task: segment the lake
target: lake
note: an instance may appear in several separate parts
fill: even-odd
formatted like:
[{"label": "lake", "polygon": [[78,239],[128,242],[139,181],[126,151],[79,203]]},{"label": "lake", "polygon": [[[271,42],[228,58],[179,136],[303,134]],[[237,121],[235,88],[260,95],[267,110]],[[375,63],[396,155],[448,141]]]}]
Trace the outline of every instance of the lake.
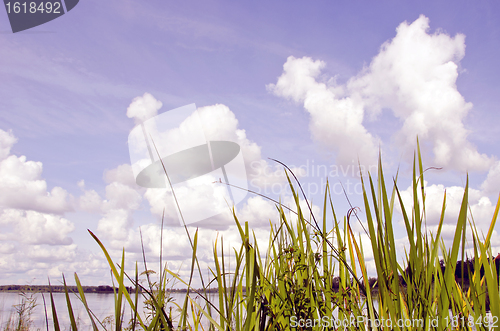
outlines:
[{"label": "lake", "polygon": [[[114,318],[114,294],[105,294],[85,293],[88,305],[93,312],[101,321],[110,316]],[[0,330],[3,330],[9,320],[9,316],[15,316],[16,312],[14,305],[20,304],[22,298],[18,293],[0,292]],[[75,317],[79,326],[79,330],[91,330],[91,324],[90,319],[83,305],[73,293],[70,297]],[[70,322],[64,293],[53,293],[54,299],[57,310],[57,316],[62,330],[66,330],[70,329]],[[34,330],[46,330],[45,312],[42,294],[38,293],[33,295],[36,300],[36,307],[33,311],[32,317]],[[49,319],[49,330],[53,330],[52,314],[50,309],[50,297],[49,293],[44,293]],[[182,306],[185,297],[185,293],[173,293],[172,296],[175,302]],[[131,315],[130,309],[126,309],[124,321],[129,322]],[[143,312],[144,306],[141,301],[139,311]],[[175,306],[172,305],[172,312],[175,317]]]},{"label": "lake", "polygon": [[[107,294],[85,293],[90,308],[97,317],[103,322],[109,315],[114,320],[114,294]],[[8,321],[9,317],[15,315],[16,311],[15,306],[21,303],[21,296],[17,293],[0,292],[0,330],[4,329]],[[77,320],[79,330],[91,330],[90,320],[87,313],[79,299],[74,294],[70,296],[75,316]],[[62,330],[70,330],[70,323],[64,293],[54,293],[54,299],[58,314],[58,319]],[[46,330],[45,312],[43,303],[42,294],[34,294],[37,305],[32,314],[32,330]],[[44,293],[49,319],[49,330],[53,330],[52,315],[50,311],[50,294]],[[185,293],[172,293],[173,301],[182,306],[185,297]],[[124,320],[127,324],[131,317],[131,310],[125,310],[125,316]],[[212,301],[218,306],[218,301],[215,296],[218,294],[211,294]],[[139,310],[144,318],[144,306],[142,302],[139,306]],[[166,307],[172,307],[172,316],[176,317],[174,304]],[[492,319],[491,313],[487,313],[486,318],[490,320]],[[208,322],[205,318],[204,326],[208,326]],[[336,310],[333,315],[336,317],[338,312]],[[198,302],[202,304],[201,298]],[[113,329],[108,326],[107,329]]]}]

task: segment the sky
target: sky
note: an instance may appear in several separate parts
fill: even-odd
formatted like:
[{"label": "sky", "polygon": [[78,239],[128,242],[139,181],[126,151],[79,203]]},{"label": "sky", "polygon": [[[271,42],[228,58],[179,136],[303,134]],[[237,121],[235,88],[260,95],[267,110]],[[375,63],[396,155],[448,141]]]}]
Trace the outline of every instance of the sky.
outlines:
[{"label": "sky", "polygon": [[[301,181],[315,214],[321,215],[324,188],[328,177],[338,217],[346,215],[350,207],[341,189],[342,183],[352,204],[360,207],[359,218],[364,218],[357,164],[374,174],[380,151],[387,179],[399,172],[398,185],[406,202],[411,201],[410,190],[412,162],[418,135],[425,166],[441,169],[426,172],[428,227],[437,226],[443,195],[447,191],[447,214],[443,231],[445,241],[452,239],[467,173],[470,181],[470,207],[478,228],[487,232],[500,190],[500,109],[500,65],[500,3],[493,1],[265,1],[185,1],[81,0],[72,11],[43,25],[13,34],[5,10],[0,12],[0,284],[47,284],[47,276],[56,282],[75,272],[86,285],[110,284],[109,268],[99,247],[86,230],[96,234],[116,259],[124,247],[129,267],[142,260],[141,237],[148,260],[156,266],[160,255],[161,219],[165,209],[162,258],[185,278],[189,273],[191,250],[185,229],[177,224],[175,207],[167,205],[164,191],[137,185],[129,150],[129,135],[133,128],[146,120],[195,103],[207,138],[239,144],[249,189],[294,207],[283,168],[271,158],[287,164]],[[228,245],[238,245],[239,237],[232,218],[222,213],[218,218],[188,224],[191,233],[199,229],[198,257],[204,266],[213,262],[213,243],[221,236]],[[235,208],[239,219],[248,222],[265,248],[269,234],[269,224],[280,220],[274,203],[250,192]],[[400,216],[396,215],[395,229],[399,250],[404,250],[405,238]],[[499,226],[492,239],[494,254],[500,252]],[[187,208],[194,208],[207,201],[197,195]],[[374,259],[365,248],[367,261]]]}]

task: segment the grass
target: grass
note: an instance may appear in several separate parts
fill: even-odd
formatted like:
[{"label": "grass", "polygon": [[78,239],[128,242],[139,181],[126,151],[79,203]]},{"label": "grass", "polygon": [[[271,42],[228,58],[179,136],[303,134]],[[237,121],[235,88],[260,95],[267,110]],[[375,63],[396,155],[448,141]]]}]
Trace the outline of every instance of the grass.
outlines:
[{"label": "grass", "polygon": [[[214,242],[214,264],[210,267],[211,277],[206,283],[197,259],[198,232],[191,234],[186,230],[192,249],[191,273],[189,279],[182,279],[176,272],[165,267],[159,274],[159,281],[153,282],[144,259],[144,273],[148,281],[142,285],[137,262],[134,275],[125,273],[125,251],[119,263],[115,263],[102,243],[94,234],[89,232],[101,248],[109,264],[117,290],[115,294],[115,313],[112,328],[118,330],[371,330],[500,330],[500,315],[498,274],[492,256],[490,243],[500,206],[499,199],[486,237],[478,233],[468,206],[468,180],[466,184],[453,240],[450,247],[446,247],[441,235],[445,215],[446,193],[443,201],[441,215],[436,233],[425,232],[426,218],[424,180],[424,170],[419,149],[414,158],[412,188],[413,199],[411,209],[405,206],[397,185],[397,176],[389,181],[385,178],[380,159],[377,174],[362,178],[364,223],[371,247],[363,247],[361,236],[353,231],[352,224],[358,221],[357,208],[352,208],[342,217],[337,216],[328,184],[325,189],[322,215],[314,215],[309,204],[305,212],[300,206],[300,198],[307,198],[291,172],[287,171],[287,176],[296,206],[293,211],[280,204],[276,205],[277,221],[271,225],[268,250],[260,251],[255,235],[246,223],[242,224],[234,213],[234,219],[243,244],[230,254],[224,251],[223,238]],[[457,261],[464,260],[466,253],[466,241],[472,241],[475,269],[469,276],[470,282],[467,289],[454,279]],[[403,261],[399,261],[392,224],[400,219],[394,210],[400,208],[409,243]],[[175,279],[189,289],[183,303],[169,302],[167,277]],[[96,318],[87,304],[78,276],[75,273],[75,281],[80,290],[79,296],[88,313],[94,331],[110,327]],[[372,250],[377,277],[376,285],[369,281],[365,250]],[[77,330],[70,299],[67,294],[67,305],[72,330]],[[147,299],[148,313],[144,318],[138,311],[138,301]],[[191,282],[197,273],[204,284],[201,290],[194,289]],[[123,315],[125,307],[132,310],[132,319],[124,322]],[[219,289],[215,299],[208,294],[208,286],[215,286]],[[179,314],[175,319],[166,304],[175,304]],[[136,291],[130,295],[126,288],[127,283],[132,283]],[[54,327],[58,331],[57,312],[53,308]],[[472,238],[466,238],[467,229],[471,230]],[[333,219],[333,227],[328,226],[328,219]],[[441,261],[447,265],[443,272]]]},{"label": "grass", "polygon": [[35,293],[29,293],[21,291],[20,296],[21,302],[13,306],[15,311],[9,317],[2,329],[4,331],[27,331],[31,329],[33,325],[31,316],[33,312],[37,305]]}]

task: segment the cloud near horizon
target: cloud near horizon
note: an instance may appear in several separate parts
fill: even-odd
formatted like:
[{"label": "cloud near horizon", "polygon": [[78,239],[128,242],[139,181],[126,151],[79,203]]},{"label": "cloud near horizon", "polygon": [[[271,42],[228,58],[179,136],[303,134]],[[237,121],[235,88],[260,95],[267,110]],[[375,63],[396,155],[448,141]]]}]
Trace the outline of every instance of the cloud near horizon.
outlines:
[{"label": "cloud near horizon", "polygon": [[[48,191],[47,182],[42,178],[43,166],[41,162],[30,161],[24,156],[11,155],[11,148],[17,140],[12,132],[7,132],[0,129],[0,273],[3,277],[24,277],[19,282],[26,282],[36,278],[41,278],[44,283],[47,275],[59,277],[62,271],[80,271],[84,269],[76,261],[89,262],[89,256],[79,251],[71,236],[75,228],[74,224],[62,215],[74,210],[71,195],[61,187],[55,187]],[[96,271],[87,270],[88,275]]]}]

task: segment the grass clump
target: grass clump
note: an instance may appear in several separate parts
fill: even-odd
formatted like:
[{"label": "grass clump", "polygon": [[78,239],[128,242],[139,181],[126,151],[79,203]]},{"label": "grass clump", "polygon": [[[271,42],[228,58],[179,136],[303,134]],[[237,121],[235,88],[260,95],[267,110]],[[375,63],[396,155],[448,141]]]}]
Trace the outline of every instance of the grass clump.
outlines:
[{"label": "grass clump", "polygon": [[22,291],[19,294],[21,301],[20,303],[13,306],[14,311],[9,317],[5,325],[2,329],[4,331],[26,331],[31,330],[33,325],[32,314],[37,305],[36,294],[34,293],[29,293]]},{"label": "grass clump", "polygon": [[[441,234],[444,221],[446,199],[445,195],[437,231],[432,233],[426,231],[424,172],[419,149],[413,164],[412,196],[412,208],[405,206],[395,178],[388,183],[385,179],[380,159],[377,176],[362,177],[364,222],[371,247],[363,247],[360,234],[355,233],[351,225],[358,216],[354,207],[341,219],[336,214],[328,184],[325,189],[322,214],[320,218],[313,214],[311,205],[306,212],[300,208],[300,197],[307,198],[298,183],[298,192],[289,176],[288,179],[295,203],[295,211],[280,204],[276,204],[278,221],[271,225],[268,250],[261,252],[255,236],[247,224],[242,224],[234,213],[235,222],[243,244],[229,256],[224,252],[222,238],[215,242],[211,281],[200,290],[196,290],[191,286],[194,275],[198,272],[203,283],[202,271],[197,260],[198,231],[190,239],[192,250],[191,274],[188,280],[180,278],[175,271],[165,268],[161,270],[159,283],[140,284],[137,263],[134,277],[127,275],[124,270],[125,256],[124,251],[120,263],[115,264],[99,239],[91,233],[105,255],[118,288],[115,294],[115,317],[114,329],[119,330],[303,330],[500,330],[500,301],[497,269],[492,258],[490,242],[500,206],[498,202],[486,237],[481,238],[468,211],[468,180],[466,185],[451,247],[445,247]],[[189,289],[182,305],[178,304],[179,316],[175,319],[167,308],[169,301],[166,282],[168,274]],[[474,268],[470,269],[468,289],[455,279],[457,261],[464,260],[466,253],[466,235],[468,227],[471,231]],[[394,236],[395,206],[400,207],[409,244],[403,261],[399,260]],[[377,281],[369,280],[364,252],[368,249],[373,252]],[[145,320],[138,312],[139,291],[147,298],[150,311]],[[80,290],[80,297],[89,314],[94,331],[105,326],[96,320],[86,303],[84,293]],[[133,311],[131,323],[123,323],[123,310],[126,305]],[[208,296],[209,284],[216,284],[218,291],[215,299]],[[72,330],[77,330],[72,313],[70,301],[67,297]],[[125,282],[131,282],[136,290],[130,295]],[[329,219],[333,219],[333,227],[328,227]],[[75,273],[77,287],[82,287]],[[53,322],[57,324],[55,309]]]}]

